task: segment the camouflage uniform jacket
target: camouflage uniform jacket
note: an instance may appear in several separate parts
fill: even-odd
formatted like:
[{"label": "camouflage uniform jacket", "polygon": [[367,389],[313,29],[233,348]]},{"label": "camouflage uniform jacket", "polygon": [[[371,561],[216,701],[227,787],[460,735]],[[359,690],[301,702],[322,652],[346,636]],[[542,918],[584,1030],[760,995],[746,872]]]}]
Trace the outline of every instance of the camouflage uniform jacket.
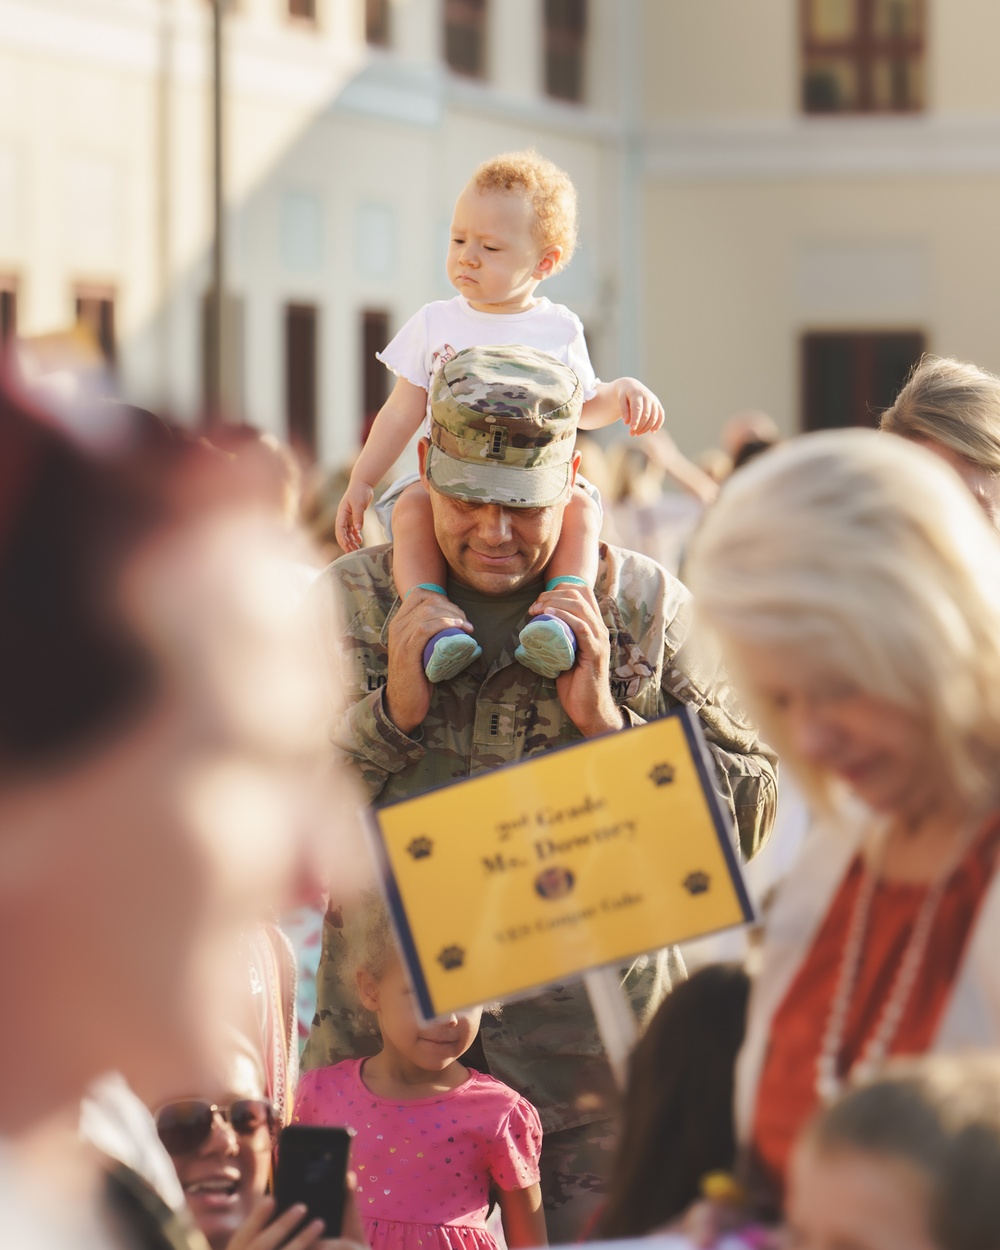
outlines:
[{"label": "camouflage uniform jacket", "polygon": [[[386,679],[388,626],[399,604],[392,578],[392,547],[380,547],[342,557],[324,573],[313,592],[327,598],[322,621],[341,620],[341,633],[321,640],[331,675],[340,681],[342,702],[331,721],[330,736],[342,760],[361,778],[373,803],[399,799],[576,741],[583,737],[560,706],[554,681],[540,677],[513,660],[517,630],[488,670],[481,659],[449,682],[435,686],[428,715],[414,737],[403,735],[385,715],[381,692]],[[648,558],[603,545],[596,593],[609,636],[612,693],[628,722],[639,725],[684,702],[698,712],[715,758],[718,788],[736,818],[740,846],[747,857],[758,849],[772,826],[776,802],[775,761],[730,695],[723,674],[689,644],[690,596],[681,583]],[[602,1119],[614,1113],[614,1086],[582,983],[571,983],[504,1006],[499,1016],[483,1015],[482,1044],[492,1074],[511,1085],[538,1107],[547,1133]],[[349,944],[350,918],[335,910],[324,927],[324,950],[317,982],[318,1008],[303,1066],[312,1067],[378,1049],[377,1032],[339,978]],[[636,960],[624,981],[641,1025],[663,999],[677,965],[672,951]]]}]

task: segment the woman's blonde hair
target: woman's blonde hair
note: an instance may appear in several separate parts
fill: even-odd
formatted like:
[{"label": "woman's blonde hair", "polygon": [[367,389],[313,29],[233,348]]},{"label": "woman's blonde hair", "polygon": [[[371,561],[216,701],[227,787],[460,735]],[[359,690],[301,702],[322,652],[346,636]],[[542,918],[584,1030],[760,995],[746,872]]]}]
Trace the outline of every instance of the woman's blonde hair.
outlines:
[{"label": "woman's blonde hair", "polygon": [[940,358],[927,355],[916,365],[892,406],[882,414],[880,429],[913,440],[925,439],[939,443],[963,458],[993,474],[1000,474],[1000,378],[971,364],[951,358]]},{"label": "woman's blonde hair", "polygon": [[[699,612],[723,644],[744,642],[782,648],[819,678],[845,681],[867,694],[924,717],[951,779],[971,803],[994,797],[1000,776],[1000,540],[958,478],[938,459],[916,445],[865,430],[841,430],[803,436],[767,453],[732,477],[691,542],[686,574]],[[830,802],[830,779],[798,757],[766,705],[754,707],[753,674],[747,673],[742,687],[764,733],[818,802]],[[729,665],[738,678],[739,645]]]},{"label": "woman's blonde hair", "polygon": [[577,193],[569,176],[551,161],[532,150],[521,150],[502,154],[482,163],[473,174],[469,184],[480,191],[501,191],[521,193],[527,197],[535,213],[534,237],[542,248],[557,244],[563,251],[552,271],[557,273],[568,265],[577,244]]},{"label": "woman's blonde hair", "polygon": [[875,1082],[850,1091],[813,1121],[803,1136],[803,1144],[823,1152],[853,1150],[910,1163],[923,1173],[928,1183],[928,1224],[933,1244],[941,1250],[996,1250],[1000,1237],[1000,1058],[986,1054],[893,1061]]}]

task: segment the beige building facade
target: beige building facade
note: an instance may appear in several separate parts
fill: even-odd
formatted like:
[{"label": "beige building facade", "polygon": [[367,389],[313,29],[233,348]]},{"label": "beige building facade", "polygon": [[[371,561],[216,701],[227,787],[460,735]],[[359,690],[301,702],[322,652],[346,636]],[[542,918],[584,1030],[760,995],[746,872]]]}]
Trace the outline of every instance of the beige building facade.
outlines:
[{"label": "beige building facade", "polygon": [[[291,404],[312,402],[316,452],[331,464],[353,455],[385,370],[370,367],[372,352],[427,300],[449,296],[443,261],[453,200],[477,162],[501,150],[535,145],[569,170],[581,194],[581,247],[573,264],[546,292],[572,305],[587,325],[598,366],[614,374],[623,356],[619,241],[622,231],[619,12],[612,0],[591,3],[579,68],[588,103],[569,102],[546,93],[543,0],[508,0],[481,6],[480,76],[455,72],[445,63],[446,0],[395,0],[385,5],[387,47],[365,38],[373,7],[362,0],[231,0],[225,20],[225,142],[228,393],[232,413],[284,436]],[[56,331],[89,312],[107,335],[122,390],[130,399],[195,420],[201,407],[204,381],[202,305],[211,274],[211,5],[205,0],[0,0],[0,285],[14,296],[16,332],[27,337]]]},{"label": "beige building facade", "polygon": [[[990,67],[1000,40],[1000,8],[986,0],[931,0],[911,6],[923,29],[923,50],[915,59],[916,107],[873,112],[809,113],[803,103],[805,4],[784,0],[651,0],[645,5],[642,236],[646,241],[642,353],[650,381],[667,399],[682,443],[690,452],[705,444],[728,414],[742,408],[764,408],[790,433],[813,419],[860,419],[857,405],[878,406],[877,391],[850,395],[851,340],[891,335],[920,337],[927,350],[961,357],[1000,372],[1000,80]],[[809,396],[806,336],[832,338],[843,394],[827,382],[819,403]],[[865,0],[812,0],[820,15],[866,8]],[[891,10],[892,0],[867,0],[869,6]]]},{"label": "beige building facade", "polygon": [[[806,338],[819,335],[824,422],[858,402],[859,384],[840,393],[826,380],[839,358],[854,369],[868,339],[895,335],[893,369],[916,343],[1000,370],[1000,86],[991,61],[1000,40],[1000,9],[990,0],[811,0],[821,22],[836,24],[850,8],[917,4],[920,11],[919,99],[900,110],[816,114],[805,109],[803,75],[821,104],[840,71],[804,48],[804,0],[233,0],[226,18],[227,391],[235,414],[282,435],[297,428],[329,464],[350,458],[386,382],[371,353],[426,300],[449,296],[443,264],[452,201],[476,162],[500,150],[533,145],[570,170],[581,195],[581,248],[571,267],[542,290],[582,316],[601,376],[636,372],[660,393],[679,444],[690,453],[714,442],[723,419],[741,407],[765,408],[790,432],[807,419]],[[32,337],[87,318],[104,342],[127,397],[195,420],[203,397],[203,300],[211,278],[211,6],[208,0],[0,0],[0,302],[5,330]]]}]

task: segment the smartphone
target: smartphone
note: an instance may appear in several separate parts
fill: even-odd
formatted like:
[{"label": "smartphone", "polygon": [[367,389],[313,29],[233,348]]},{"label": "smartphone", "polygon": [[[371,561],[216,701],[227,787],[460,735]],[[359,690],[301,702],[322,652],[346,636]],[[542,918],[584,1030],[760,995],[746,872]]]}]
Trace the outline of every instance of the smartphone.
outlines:
[{"label": "smartphone", "polygon": [[324,1237],[333,1238],[341,1235],[344,1210],[346,1174],[352,1133],[345,1127],[291,1125],[284,1128],[279,1137],[274,1191],[277,1216],[296,1203],[303,1203],[308,1211],[308,1219],[323,1219],[325,1226]]}]

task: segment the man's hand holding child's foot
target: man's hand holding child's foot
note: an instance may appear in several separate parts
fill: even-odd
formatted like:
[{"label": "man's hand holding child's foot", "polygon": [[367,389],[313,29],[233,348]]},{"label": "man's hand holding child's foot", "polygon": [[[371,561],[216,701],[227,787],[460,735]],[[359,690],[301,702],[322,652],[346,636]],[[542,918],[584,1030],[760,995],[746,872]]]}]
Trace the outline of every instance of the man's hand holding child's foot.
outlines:
[{"label": "man's hand holding child's foot", "polygon": [[[428,680],[433,683],[449,680],[465,669],[482,654],[482,650],[470,632],[457,626],[449,626],[434,634],[425,645],[422,655],[425,674]],[[407,592],[407,596],[414,590],[425,590],[448,598],[444,588],[433,583],[422,583]]]},{"label": "man's hand holding child's foot", "polygon": [[521,630],[515,657],[521,664],[543,677],[554,678],[571,668],[575,662],[577,653],[577,640],[570,626],[558,616],[546,612],[546,597],[559,588],[572,594],[577,587],[586,588],[588,583],[583,579],[567,575],[554,578],[547,582],[543,593],[529,610],[534,618]]}]

